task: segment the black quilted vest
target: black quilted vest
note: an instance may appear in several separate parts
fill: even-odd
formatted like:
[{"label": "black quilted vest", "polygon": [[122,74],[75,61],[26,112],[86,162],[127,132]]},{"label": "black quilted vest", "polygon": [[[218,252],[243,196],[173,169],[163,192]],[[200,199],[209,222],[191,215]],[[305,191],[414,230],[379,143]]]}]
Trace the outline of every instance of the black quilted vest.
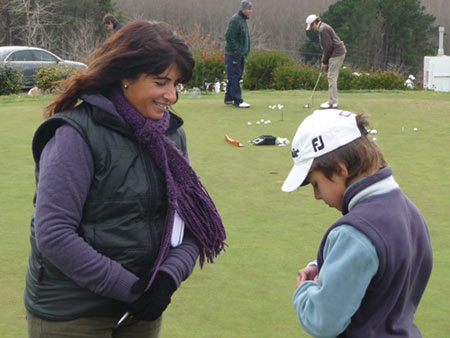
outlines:
[{"label": "black quilted vest", "polygon": [[[166,188],[164,176],[142,145],[138,144],[132,133],[131,129],[115,116],[89,104],[84,103],[69,111],[59,113],[44,122],[36,131],[33,141],[33,154],[36,165],[36,179],[39,173],[39,161],[42,150],[60,125],[68,124],[77,130],[86,141],[92,153],[94,161],[94,178],[84,208],[79,230],[80,235],[97,251],[120,263],[127,269],[140,277],[148,276],[156,258],[162,237],[167,206]],[[36,245],[33,216],[31,223],[31,251],[26,280],[25,303],[28,310],[41,318],[49,320],[69,320],[85,316],[120,316],[124,311],[124,303],[95,294],[88,290],[77,285],[41,254]],[[183,121],[172,113],[167,135],[185,155],[186,153],[185,134],[181,126]]]}]

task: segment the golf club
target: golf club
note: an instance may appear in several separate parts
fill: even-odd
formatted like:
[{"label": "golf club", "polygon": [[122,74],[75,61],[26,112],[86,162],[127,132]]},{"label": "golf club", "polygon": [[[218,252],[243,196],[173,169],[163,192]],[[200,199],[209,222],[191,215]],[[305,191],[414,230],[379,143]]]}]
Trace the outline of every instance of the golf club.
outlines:
[{"label": "golf club", "polygon": [[318,78],[315,85],[309,101],[309,103],[304,106],[304,108],[308,108],[313,105],[313,96],[318,85],[319,81],[321,77],[322,71],[320,71],[319,74]]}]

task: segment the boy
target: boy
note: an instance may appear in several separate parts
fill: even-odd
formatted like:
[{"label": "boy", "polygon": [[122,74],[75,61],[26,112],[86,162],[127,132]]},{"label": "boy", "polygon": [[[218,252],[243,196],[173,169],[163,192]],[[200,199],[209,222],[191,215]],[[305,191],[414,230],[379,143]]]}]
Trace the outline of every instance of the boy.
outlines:
[{"label": "boy", "polygon": [[124,24],[120,22],[117,21],[117,20],[112,14],[108,13],[103,17],[103,23],[105,27],[109,30],[116,32],[117,31],[124,26]]},{"label": "boy", "polygon": [[414,315],[431,273],[432,265],[432,250],[427,226],[419,211],[402,192],[392,176],[392,169],[387,165],[379,148],[367,135],[366,127],[369,123],[363,116],[344,111],[332,109],[316,111],[305,119],[299,127],[292,143],[292,153],[294,165],[282,187],[283,191],[290,192],[311,182],[316,199],[321,199],[330,206],[342,212],[343,216],[327,230],[319,249],[317,260],[298,272],[297,287],[293,299],[301,324],[308,333],[315,337],[356,337],[361,338],[410,337],[421,337],[420,330],[413,324]]},{"label": "boy", "polygon": [[321,21],[320,17],[314,14],[312,14],[307,17],[306,22],[307,25],[306,30],[310,30],[310,29],[318,31],[321,47],[323,52],[321,61],[322,61],[321,71],[328,69],[328,85],[329,89],[328,96],[328,101],[320,105],[320,109],[338,108],[338,90],[337,85],[340,69],[342,68],[346,53],[346,48],[343,41],[341,41],[339,37],[331,26]]}]

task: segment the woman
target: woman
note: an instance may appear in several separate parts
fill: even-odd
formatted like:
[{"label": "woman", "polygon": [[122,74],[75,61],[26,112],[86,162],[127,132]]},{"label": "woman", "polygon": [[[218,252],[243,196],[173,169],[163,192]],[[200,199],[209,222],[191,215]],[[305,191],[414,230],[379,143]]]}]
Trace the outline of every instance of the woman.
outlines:
[{"label": "woman", "polygon": [[[185,43],[164,24],[136,21],[125,26],[110,38],[92,55],[88,70],[69,79],[63,92],[48,108],[48,118],[38,129],[33,140],[33,155],[35,160],[37,184],[35,199],[35,211],[31,225],[31,251],[25,291],[29,337],[159,337],[162,313],[170,302],[171,295],[191,273],[200,254],[200,266],[206,260],[210,262],[224,249],[225,232],[221,219],[208,193],[187,161],[186,141],[181,119],[167,109],[177,101],[176,85],[190,80],[195,62]],[[116,325],[124,313],[132,314],[123,324]]]}]

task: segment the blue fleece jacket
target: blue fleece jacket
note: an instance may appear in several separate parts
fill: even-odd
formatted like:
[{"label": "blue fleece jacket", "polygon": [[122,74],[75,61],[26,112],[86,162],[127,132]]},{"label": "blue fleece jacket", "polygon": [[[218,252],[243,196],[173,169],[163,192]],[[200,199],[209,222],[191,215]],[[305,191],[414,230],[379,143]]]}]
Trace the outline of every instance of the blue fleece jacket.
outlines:
[{"label": "blue fleece jacket", "polygon": [[304,282],[294,293],[294,304],[303,328],[314,337],[421,337],[420,331],[413,323],[414,314],[431,272],[432,260],[431,246],[427,227],[417,209],[402,193],[391,174],[391,169],[386,167],[374,175],[354,183],[346,190],[343,200],[343,212],[345,216],[333,225],[324,237],[318,256],[319,270],[319,278],[317,282],[311,281]]}]

